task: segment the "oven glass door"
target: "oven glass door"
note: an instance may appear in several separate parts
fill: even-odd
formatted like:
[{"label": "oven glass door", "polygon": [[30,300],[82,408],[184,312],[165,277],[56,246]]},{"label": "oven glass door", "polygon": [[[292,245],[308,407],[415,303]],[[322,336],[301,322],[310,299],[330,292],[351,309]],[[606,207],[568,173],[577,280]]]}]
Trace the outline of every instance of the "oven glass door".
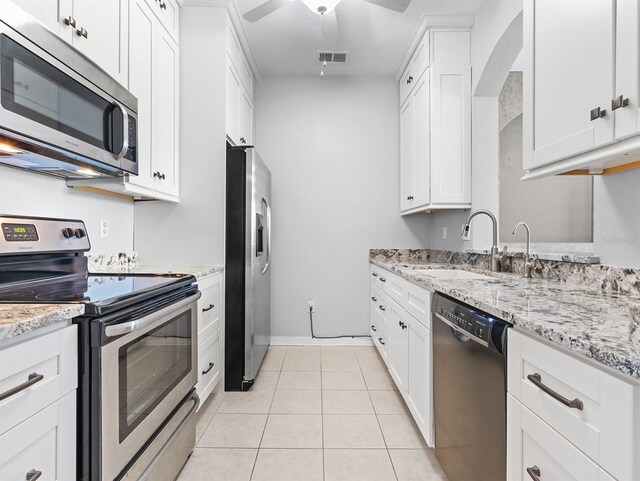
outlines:
[{"label": "oven glass door", "polygon": [[146,333],[140,337],[119,348],[118,362],[119,376],[119,441],[121,442],[135,429],[178,384],[190,374],[193,368],[191,352],[193,347],[191,311],[185,311],[162,325]]},{"label": "oven glass door", "polygon": [[[130,164],[136,161],[135,143],[136,119],[120,104],[111,100],[107,95],[52,58],[46,60],[33,51],[2,32],[0,36],[0,69],[1,105],[3,110],[16,116],[3,122],[3,126],[20,134],[28,136],[115,166],[120,167],[124,157],[127,170],[132,170]],[[65,134],[57,137],[51,133]],[[82,143],[89,144],[85,149]]]}]

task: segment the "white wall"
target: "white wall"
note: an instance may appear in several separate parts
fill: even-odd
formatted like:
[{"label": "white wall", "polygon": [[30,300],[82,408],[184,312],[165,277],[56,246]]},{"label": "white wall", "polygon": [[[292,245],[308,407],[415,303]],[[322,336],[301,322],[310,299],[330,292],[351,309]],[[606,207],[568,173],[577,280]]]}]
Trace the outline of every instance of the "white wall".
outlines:
[{"label": "white wall", "polygon": [[428,247],[428,217],[422,216],[400,217],[399,212],[399,120],[397,83],[392,79],[289,77],[267,77],[258,84],[256,145],[272,173],[273,237],[272,292],[272,336],[310,336],[307,301],[310,297],[316,301],[315,335],[368,334],[368,249],[377,247],[420,248]]},{"label": "white wall", "polygon": [[[107,253],[131,251],[133,247],[134,208],[132,201],[68,188],[64,180],[6,167],[0,165],[0,213],[7,214],[81,219],[85,221],[92,246],[91,253]],[[99,238],[99,223],[102,218],[110,222],[109,237]]]},{"label": "white wall", "polygon": [[180,185],[180,204],[161,202],[144,202],[136,204],[135,249],[139,252],[141,263],[152,264],[172,263],[186,265],[211,264],[224,265],[225,164],[226,160],[225,122],[225,30],[226,20],[224,8],[208,7],[183,7],[180,16]]}]

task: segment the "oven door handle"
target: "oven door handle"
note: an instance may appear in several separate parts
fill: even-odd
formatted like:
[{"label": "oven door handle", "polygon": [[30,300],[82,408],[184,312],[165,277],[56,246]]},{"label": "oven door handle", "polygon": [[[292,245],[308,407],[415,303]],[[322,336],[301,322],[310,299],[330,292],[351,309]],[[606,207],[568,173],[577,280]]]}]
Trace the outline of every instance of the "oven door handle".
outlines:
[{"label": "oven door handle", "polygon": [[176,303],[171,304],[167,307],[141,318],[125,323],[105,327],[105,335],[108,337],[114,337],[118,336],[142,329],[154,323],[161,317],[172,311],[178,310],[197,301],[201,296],[201,292],[198,291],[197,294],[187,297],[187,298]]},{"label": "oven door handle", "polygon": [[148,480],[156,465],[171,446],[176,437],[179,435],[187,423],[197,410],[200,404],[200,399],[195,391],[190,395],[194,402],[194,404],[184,418],[169,437],[150,463],[140,476],[137,481],[144,481]]}]

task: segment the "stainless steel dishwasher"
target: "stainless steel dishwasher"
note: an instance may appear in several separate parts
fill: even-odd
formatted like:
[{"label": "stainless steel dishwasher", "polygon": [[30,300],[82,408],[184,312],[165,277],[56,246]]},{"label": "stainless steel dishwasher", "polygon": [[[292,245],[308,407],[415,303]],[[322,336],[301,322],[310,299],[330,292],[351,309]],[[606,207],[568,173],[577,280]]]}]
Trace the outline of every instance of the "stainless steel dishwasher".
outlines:
[{"label": "stainless steel dishwasher", "polygon": [[432,301],[433,325],[433,376],[436,456],[447,476],[449,481],[505,481],[506,474],[506,335],[509,324],[488,314],[440,294],[435,294]]}]

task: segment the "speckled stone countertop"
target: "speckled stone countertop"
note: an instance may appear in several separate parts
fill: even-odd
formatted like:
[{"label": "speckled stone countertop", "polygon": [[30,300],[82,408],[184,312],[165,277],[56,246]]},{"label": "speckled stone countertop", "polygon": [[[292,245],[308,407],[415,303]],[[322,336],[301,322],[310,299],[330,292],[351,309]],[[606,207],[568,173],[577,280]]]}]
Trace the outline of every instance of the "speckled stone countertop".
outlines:
[{"label": "speckled stone countertop", "polygon": [[76,317],[84,314],[84,306],[79,304],[54,305],[46,304],[0,304],[0,343],[4,340],[12,338],[29,333],[35,330],[63,322],[67,322]]},{"label": "speckled stone countertop", "polygon": [[[616,293],[588,286],[558,282],[550,279],[524,279],[520,276],[506,273],[495,274],[480,268],[458,265],[431,263],[425,260],[415,259],[408,260],[394,259],[372,253],[370,260],[373,264],[400,275],[415,284],[443,293],[507,321],[520,330],[535,334],[566,349],[591,359],[607,367],[640,381],[640,328],[633,326],[640,326],[640,297]],[[492,279],[441,280],[425,276],[425,270],[460,268],[489,275]]]},{"label": "speckled stone countertop", "polygon": [[214,265],[208,266],[186,266],[164,265],[149,266],[145,265],[139,265],[132,269],[124,271],[130,273],[156,273],[165,274],[169,273],[186,274],[194,275],[198,279],[221,272],[223,271],[223,267]]}]

